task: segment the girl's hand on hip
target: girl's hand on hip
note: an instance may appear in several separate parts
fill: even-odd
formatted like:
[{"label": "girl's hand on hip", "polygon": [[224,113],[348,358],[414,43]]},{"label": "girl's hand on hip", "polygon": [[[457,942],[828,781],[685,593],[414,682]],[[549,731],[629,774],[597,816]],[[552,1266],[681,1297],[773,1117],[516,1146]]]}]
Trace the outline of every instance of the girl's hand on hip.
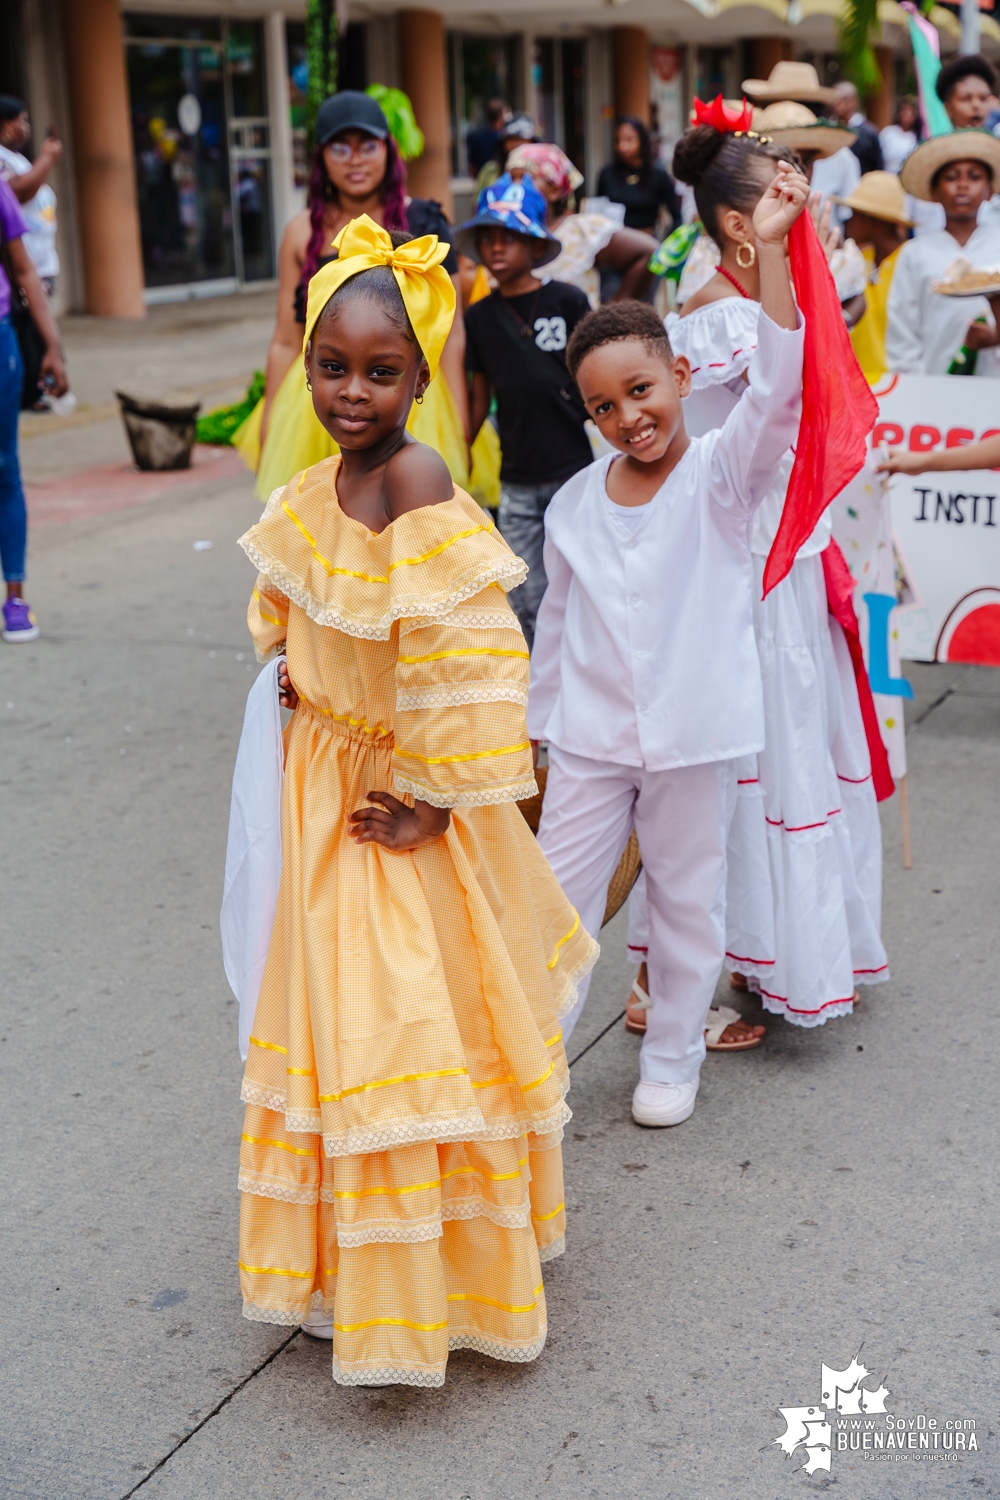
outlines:
[{"label": "girl's hand on hip", "polygon": [[377,805],[359,809],[349,815],[350,833],[357,843],[375,842],[386,848],[399,851],[419,848],[442,836],[450,826],[450,809],[436,807],[418,800],[412,809],[387,792],[374,791],[367,794],[369,801]]},{"label": "girl's hand on hip", "polygon": [[286,660],[282,659],[279,664],[278,669],[279,703],[282,707],[293,710],[298,706],[299,696],[290,681]]}]

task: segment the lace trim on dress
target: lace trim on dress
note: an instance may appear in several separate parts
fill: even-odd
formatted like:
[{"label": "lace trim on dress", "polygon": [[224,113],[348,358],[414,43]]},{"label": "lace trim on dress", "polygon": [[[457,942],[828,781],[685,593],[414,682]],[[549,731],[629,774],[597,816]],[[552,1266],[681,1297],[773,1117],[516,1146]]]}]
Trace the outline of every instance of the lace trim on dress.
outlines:
[{"label": "lace trim on dress", "polygon": [[552,1150],[561,1145],[564,1137],[564,1129],[561,1125],[557,1130],[543,1135],[538,1135],[533,1132],[529,1132],[529,1138],[528,1142],[529,1152],[545,1152]]},{"label": "lace trim on dress", "polygon": [[528,779],[488,788],[437,791],[426,787],[393,767],[393,777],[396,793],[407,792],[417,799],[442,808],[484,806],[525,800],[537,794],[537,786],[533,775]]},{"label": "lace trim on dress", "polygon": [[262,665],[277,656],[284,655],[286,651],[286,642],[282,642],[270,648],[267,652],[261,652],[255,644],[254,651],[257,662]]},{"label": "lace trim on dress", "polygon": [[238,1176],[238,1188],[240,1192],[288,1203],[307,1206],[314,1205],[319,1201],[319,1192],[317,1187],[293,1185],[247,1169],[241,1169]]},{"label": "lace trim on dress", "polygon": [[391,1243],[422,1243],[441,1238],[443,1233],[440,1219],[436,1217],[428,1220],[398,1222],[375,1220],[350,1228],[337,1227],[337,1240],[339,1248],[357,1248],[368,1244]]},{"label": "lace trim on dress", "polygon": [[452,613],[463,601],[480,593],[492,583],[502,583],[506,590],[516,588],[527,577],[527,566],[514,555],[498,560],[480,570],[464,584],[450,590],[445,597],[433,602],[417,594],[397,597],[384,614],[376,618],[350,613],[334,604],[325,604],[316,598],[294,574],[275,558],[264,552],[246,533],[238,542],[256,567],[315,623],[361,639],[388,640],[395,621],[403,618],[439,621]]},{"label": "lace trim on dress", "polygon": [[269,1308],[244,1301],[242,1310],[244,1318],[250,1321],[286,1326],[295,1326],[300,1324],[307,1315],[310,1309],[307,1303],[294,1308]]},{"label": "lace trim on dress", "polygon": [[546,1263],[562,1256],[566,1250],[565,1233],[547,1246],[539,1248],[538,1253],[540,1263]]},{"label": "lace trim on dress", "polygon": [[560,995],[557,990],[556,1007],[556,1019],[561,1020],[570,1012],[577,1001],[580,981],[596,963],[600,955],[600,947],[596,940],[590,939],[592,947],[572,968],[560,977],[561,982],[565,989]]},{"label": "lace trim on dress", "polygon": [[443,1387],[445,1379],[445,1362],[432,1366],[390,1365],[352,1365],[345,1368],[334,1354],[332,1365],[332,1377],[337,1384],[348,1386],[366,1386],[409,1385],[426,1388]]},{"label": "lace trim on dress", "polygon": [[[463,629],[496,629],[511,630],[520,633],[520,627],[516,616],[511,608],[490,610],[461,606],[451,614],[441,617],[436,623]],[[400,638],[424,628],[424,622],[418,619],[409,619],[401,625]]]},{"label": "lace trim on dress", "polygon": [[[240,1096],[241,1102],[252,1104],[279,1114],[285,1115],[286,1094],[250,1079],[243,1077]],[[301,1127],[308,1132],[318,1133],[319,1126]]]},{"label": "lace trim on dress", "polygon": [[502,1361],[511,1362],[529,1362],[540,1356],[546,1341],[548,1327],[544,1325],[539,1335],[533,1340],[523,1343],[516,1343],[490,1336],[474,1330],[462,1330],[449,1334],[448,1343],[449,1351],[468,1349]]},{"label": "lace trim on dress", "polygon": [[561,1101],[536,1120],[517,1115],[487,1126],[479,1110],[458,1116],[424,1117],[393,1121],[379,1127],[354,1127],[344,1136],[324,1135],[324,1150],[327,1157],[364,1155],[410,1144],[517,1140],[529,1130],[547,1135],[567,1123],[573,1117],[565,1102]]},{"label": "lace trim on dress", "polygon": [[447,1201],[442,1204],[441,1217],[442,1222],[470,1220],[479,1217],[484,1217],[498,1227],[508,1229],[526,1228],[530,1220],[530,1203],[526,1202],[522,1205],[506,1208],[499,1207],[481,1198],[461,1198]]},{"label": "lace trim on dress", "polygon": [[429,708],[504,701],[526,706],[528,701],[528,689],[512,683],[494,682],[478,682],[456,685],[441,685],[410,692],[396,692],[396,712],[414,711]]}]

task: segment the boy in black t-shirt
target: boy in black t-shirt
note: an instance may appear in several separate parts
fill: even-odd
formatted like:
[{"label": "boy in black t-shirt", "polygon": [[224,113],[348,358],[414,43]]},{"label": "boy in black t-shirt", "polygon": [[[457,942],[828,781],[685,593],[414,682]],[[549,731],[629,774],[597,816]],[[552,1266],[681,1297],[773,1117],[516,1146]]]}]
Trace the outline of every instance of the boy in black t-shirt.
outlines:
[{"label": "boy in black t-shirt", "polygon": [[499,527],[510,547],[530,566],[527,580],[509,596],[531,647],[537,610],[547,584],[542,559],[545,508],[565,480],[590,463],[593,455],[584,426],[586,411],[565,364],[566,343],[575,326],[590,309],[585,293],[567,283],[540,280],[532,271],[558,256],[561,243],[544,228],[546,203],[529,176],[516,183],[506,174],[481,195],[477,216],[455,234],[458,249],[486,266],[500,287],[466,311],[466,365],[472,376],[471,423],[473,440],[485,419],[495,392],[502,455]]}]

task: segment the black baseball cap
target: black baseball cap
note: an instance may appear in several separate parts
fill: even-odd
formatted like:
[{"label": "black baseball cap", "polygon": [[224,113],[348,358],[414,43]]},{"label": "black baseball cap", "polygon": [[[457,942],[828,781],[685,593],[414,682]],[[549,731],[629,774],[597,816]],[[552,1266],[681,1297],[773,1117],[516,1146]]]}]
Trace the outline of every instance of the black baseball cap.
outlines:
[{"label": "black baseball cap", "polygon": [[386,118],[380,106],[373,98],[362,92],[345,90],[336,94],[325,100],[318,112],[316,124],[316,140],[319,145],[324,145],[346,129],[357,129],[383,141],[390,133]]}]

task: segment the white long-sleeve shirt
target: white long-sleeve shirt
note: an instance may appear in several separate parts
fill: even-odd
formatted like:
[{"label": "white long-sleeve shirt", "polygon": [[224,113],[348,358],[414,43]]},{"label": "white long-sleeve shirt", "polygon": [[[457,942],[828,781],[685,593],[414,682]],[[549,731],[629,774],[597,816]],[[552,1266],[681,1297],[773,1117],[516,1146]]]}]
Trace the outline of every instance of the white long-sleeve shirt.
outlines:
[{"label": "white long-sleeve shirt", "polygon": [[[903,245],[898,254],[887,305],[886,356],[889,369],[896,374],[945,374],[962,346],[968,325],[982,314],[992,326],[994,320],[986,298],[955,298],[931,291],[932,284],[942,279],[953,262],[961,257],[980,267],[1000,266],[1000,228],[979,225],[963,247],[944,229],[927,233]],[[976,377],[1000,377],[1000,359],[996,348],[978,351]]]},{"label": "white long-sleeve shirt", "polygon": [[544,557],[548,586],[536,620],[528,714],[529,734],[587,758],[659,770],[726,759],[761,750],[764,737],[761,677],[753,626],[750,524],[797,432],[801,408],[803,330],[781,330],[761,312],[756,352],[749,366],[749,388],[720,428],[696,439],[654,498],[642,508],[617,507],[607,496],[606,479],[614,455],[605,456],[566,482],[547,507]]}]

